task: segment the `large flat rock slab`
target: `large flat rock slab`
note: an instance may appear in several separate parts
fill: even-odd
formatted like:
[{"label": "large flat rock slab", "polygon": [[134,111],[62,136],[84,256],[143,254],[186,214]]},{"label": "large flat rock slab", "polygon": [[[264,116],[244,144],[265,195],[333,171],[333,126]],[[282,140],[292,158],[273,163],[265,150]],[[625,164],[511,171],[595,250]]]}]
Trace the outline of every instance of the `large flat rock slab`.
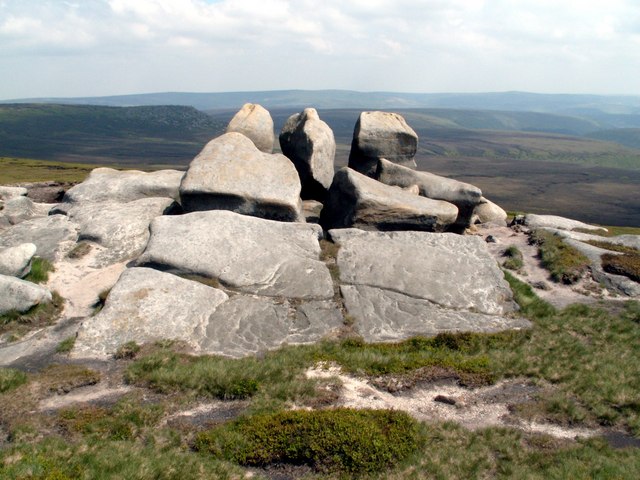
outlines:
[{"label": "large flat rock slab", "polygon": [[301,221],[301,183],[296,169],[291,161],[282,154],[269,154],[260,151],[251,140],[241,133],[231,132],[216,138],[209,142],[192,162],[180,186],[180,201],[185,211],[228,210],[247,215],[284,221]]},{"label": "large flat rock slab", "polygon": [[175,216],[158,217],[151,222],[151,236],[145,251],[138,260],[138,266],[151,266],[164,270],[194,274],[217,279],[226,287],[257,295],[312,299],[330,299],[333,295],[332,281],[326,265],[319,259],[322,230],[318,225],[279,222],[242,215],[227,211],[207,211]]},{"label": "large flat rock slab", "polygon": [[341,288],[348,314],[354,317],[356,330],[368,341],[388,341],[418,335],[433,335],[443,331],[476,331],[483,332],[527,326],[528,322],[507,317],[518,308],[512,298],[512,294],[503,274],[479,237],[467,237],[446,233],[404,232],[366,232],[354,229],[330,230],[331,238],[341,246],[336,260],[340,271]]},{"label": "large flat rock slab", "polygon": [[93,170],[85,181],[73,187],[66,192],[63,201],[67,203],[106,202],[118,202],[125,203],[143,198],[158,197],[177,199],[179,186],[185,172],[174,170],[161,170],[148,173],[134,170],[120,171],[109,168],[98,168]]},{"label": "large flat rock slab", "polygon": [[553,215],[549,215],[527,214],[524,219],[524,224],[532,229],[539,228],[549,228],[572,231],[577,229],[593,231],[597,232],[598,230],[607,232],[606,228],[592,225],[575,220]]},{"label": "large flat rock slab", "polygon": [[56,261],[60,256],[65,254],[75,243],[78,237],[77,227],[64,215],[52,215],[45,217],[27,220],[4,230],[0,236],[0,247],[11,247],[26,243],[31,243],[35,244],[37,249],[36,255],[51,261]]},{"label": "large flat rock slab", "polygon": [[228,299],[227,295],[220,290],[170,274],[146,268],[133,268],[125,270],[111,291],[103,308],[96,316],[87,318],[83,323],[78,333],[73,353],[76,357],[112,355],[122,344],[133,341],[140,344],[165,339],[181,340],[196,349],[204,335],[209,317],[219,305]]},{"label": "large flat rock slab", "polygon": [[165,198],[156,197],[136,200],[126,203],[84,203],[75,205],[68,210],[68,217],[79,227],[79,240],[90,240],[108,248],[99,254],[95,261],[95,266],[106,266],[123,260],[137,257],[145,249],[149,236],[149,224],[154,218],[163,214],[174,202],[171,198]]}]

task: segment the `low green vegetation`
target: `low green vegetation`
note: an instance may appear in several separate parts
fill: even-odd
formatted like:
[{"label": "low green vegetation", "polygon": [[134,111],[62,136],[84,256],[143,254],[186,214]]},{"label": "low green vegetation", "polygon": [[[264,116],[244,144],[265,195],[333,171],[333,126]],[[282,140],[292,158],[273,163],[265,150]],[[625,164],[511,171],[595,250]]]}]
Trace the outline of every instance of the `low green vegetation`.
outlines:
[{"label": "low green vegetation", "polygon": [[601,256],[603,269],[607,272],[618,275],[623,275],[636,282],[640,282],[640,254],[625,254],[621,255],[609,254],[605,254]]},{"label": "low green vegetation", "polygon": [[20,371],[10,368],[0,368],[0,394],[7,392],[18,387],[23,384],[27,382],[27,375]]},{"label": "low green vegetation", "polygon": [[11,311],[0,316],[0,334],[9,334],[12,338],[17,339],[29,331],[53,324],[59,317],[64,305],[64,300],[55,290],[52,294],[52,301],[47,303],[43,303],[36,306],[26,312]]},{"label": "low green vegetation", "polygon": [[131,359],[135,358],[140,351],[142,347],[134,341],[129,341],[119,346],[114,355],[114,358],[118,360],[125,359]]},{"label": "low green vegetation", "polygon": [[638,249],[631,247],[617,244],[605,241],[595,240],[586,240],[585,243],[604,249],[620,253],[627,254],[636,255],[640,255],[640,251]]},{"label": "low green vegetation", "polygon": [[38,257],[34,257],[31,264],[31,269],[28,275],[23,279],[38,284],[47,282],[49,277],[49,273],[55,271],[55,267],[53,265],[49,260],[42,258]]},{"label": "low green vegetation", "polygon": [[51,161],[20,158],[0,157],[0,184],[10,184],[26,182],[53,181],[64,183],[75,183],[82,182],[94,168],[101,166],[88,164]]},{"label": "low green vegetation", "polygon": [[65,339],[57,345],[56,349],[56,353],[65,354],[65,353],[69,353],[73,348],[75,344],[76,338],[75,334],[74,336],[69,337]]},{"label": "low green vegetation", "polygon": [[581,278],[587,270],[590,263],[588,258],[572,247],[563,241],[561,237],[550,232],[541,229],[533,231],[530,235],[530,242],[538,247],[539,254],[543,265],[551,274],[552,279],[557,282],[568,284],[576,283]]},{"label": "low green vegetation", "polygon": [[371,473],[383,471],[403,460],[416,451],[422,442],[419,425],[404,412],[384,410],[331,409],[314,411],[284,411],[273,414],[265,414],[242,418],[198,435],[195,445],[198,449],[243,465],[252,466],[263,466],[286,463],[297,465],[310,465],[315,471],[359,473]]},{"label": "low green vegetation", "polygon": [[77,243],[69,252],[67,255],[68,258],[73,259],[78,259],[82,258],[91,252],[92,248],[91,244],[87,242],[82,241]]},{"label": "low green vegetation", "polygon": [[510,245],[505,251],[503,255],[508,258],[503,262],[503,267],[512,270],[518,271],[524,266],[523,255],[516,245]]},{"label": "low green vegetation", "polygon": [[640,227],[620,226],[605,226],[606,230],[597,230],[577,229],[575,230],[582,233],[586,233],[603,237],[610,237],[622,235],[640,235]]}]

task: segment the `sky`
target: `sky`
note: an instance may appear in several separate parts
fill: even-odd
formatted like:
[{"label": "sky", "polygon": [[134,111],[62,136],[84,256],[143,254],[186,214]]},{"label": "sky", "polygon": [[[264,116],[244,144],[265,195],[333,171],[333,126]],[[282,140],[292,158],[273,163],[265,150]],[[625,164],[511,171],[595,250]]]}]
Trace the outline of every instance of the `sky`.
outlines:
[{"label": "sky", "polygon": [[524,91],[550,93],[640,94],[640,0],[173,0],[0,0],[0,99],[95,96],[158,92],[212,92],[291,89],[342,89],[368,91],[421,92],[473,92]]}]

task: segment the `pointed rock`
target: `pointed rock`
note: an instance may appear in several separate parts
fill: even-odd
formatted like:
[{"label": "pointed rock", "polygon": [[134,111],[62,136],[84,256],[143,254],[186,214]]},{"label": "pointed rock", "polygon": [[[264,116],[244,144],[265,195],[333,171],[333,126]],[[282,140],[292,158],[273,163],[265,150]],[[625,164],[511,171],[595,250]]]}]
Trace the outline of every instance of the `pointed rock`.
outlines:
[{"label": "pointed rock", "polygon": [[226,133],[235,132],[243,134],[251,140],[259,150],[265,153],[272,153],[275,138],[274,131],[274,124],[270,113],[263,107],[257,104],[247,103],[238,111],[227,126]]}]

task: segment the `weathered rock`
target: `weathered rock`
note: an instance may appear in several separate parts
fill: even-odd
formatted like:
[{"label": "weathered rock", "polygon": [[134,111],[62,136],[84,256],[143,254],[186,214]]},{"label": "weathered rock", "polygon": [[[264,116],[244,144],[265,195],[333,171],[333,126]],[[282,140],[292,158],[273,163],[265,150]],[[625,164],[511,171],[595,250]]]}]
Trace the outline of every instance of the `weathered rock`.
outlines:
[{"label": "weathered rock", "polygon": [[238,111],[227,126],[226,133],[235,132],[240,133],[249,138],[260,151],[267,153],[272,153],[275,138],[273,121],[271,115],[262,105],[247,103]]},{"label": "weathered rock", "polygon": [[440,231],[456,220],[458,210],[454,205],[443,201],[434,200],[411,194],[399,188],[383,184],[346,167],[337,172],[328,194],[326,202],[321,214],[320,222],[325,229],[354,227],[372,230],[407,230]]},{"label": "weathered rock", "polygon": [[450,202],[458,207],[458,216],[454,224],[460,229],[468,228],[472,221],[472,216],[476,207],[482,200],[482,193],[480,189],[472,185],[452,179],[440,176],[427,172],[418,171],[396,164],[385,159],[379,159],[375,176],[382,183],[406,188],[414,185],[418,186],[420,195],[428,198]]},{"label": "weathered rock", "polygon": [[27,196],[27,189],[23,187],[0,186],[0,200],[6,201],[12,198],[23,196]]},{"label": "weathered rock", "polygon": [[292,298],[327,299],[333,296],[332,282],[327,267],[319,259],[320,248],[318,240],[322,235],[322,229],[316,225],[270,221],[226,211],[208,211],[175,216],[158,217],[151,222],[151,237],[145,251],[137,261],[140,266],[153,266],[161,269],[201,275],[219,280],[223,285],[249,293],[267,296],[282,296]]},{"label": "weathered rock", "polygon": [[259,151],[247,137],[239,133],[228,133],[209,142],[192,162],[180,186],[181,203],[185,211],[228,210],[247,215],[286,221],[301,221],[300,179],[291,161],[281,154],[268,154]]},{"label": "weathered rock", "polygon": [[76,203],[89,202],[117,202],[124,203],[144,198],[155,197],[171,198],[177,201],[179,185],[185,172],[174,170],[163,170],[147,173],[133,170],[125,171],[120,171],[108,168],[98,168],[93,170],[85,181],[68,190],[64,197],[64,202]]},{"label": "weathered rock", "polygon": [[47,181],[43,182],[31,182],[22,184],[28,191],[27,196],[35,202],[44,203],[58,203],[63,200],[66,190],[72,187],[73,183],[62,183],[54,181]]},{"label": "weathered rock", "polygon": [[2,231],[2,235],[0,235],[0,247],[11,247],[26,243],[32,243],[36,245],[37,249],[37,255],[50,261],[55,261],[60,256],[65,254],[75,243],[78,237],[77,228],[65,215],[51,215],[46,217],[38,218],[27,220]]},{"label": "weathered rock", "polygon": [[0,275],[0,316],[11,311],[26,312],[35,306],[44,303],[52,301],[52,294],[45,288],[30,282],[18,279],[12,276]]},{"label": "weathered rock", "polygon": [[102,310],[96,316],[87,318],[79,330],[73,353],[77,357],[92,356],[101,356],[113,354],[119,346],[130,341],[142,343],[166,339],[182,340],[197,350],[200,341],[204,337],[209,317],[219,305],[228,299],[227,295],[220,290],[166,273],[146,268],[132,268],[125,271],[111,291]]},{"label": "weathered rock", "polygon": [[41,204],[35,203],[30,199],[24,196],[18,196],[5,201],[3,210],[0,212],[8,221],[12,226],[26,220],[33,218],[47,216],[49,212],[54,205],[50,204]]},{"label": "weathered rock", "polygon": [[608,243],[615,245],[624,246],[640,250],[640,235],[632,235],[628,234],[609,237],[603,237],[601,236],[577,231],[563,230],[551,228],[547,228],[545,229],[565,238],[569,238],[583,242],[596,241]]},{"label": "weathered rock", "polygon": [[36,245],[30,243],[26,243],[16,246],[0,250],[0,275],[3,275],[22,278],[30,272],[31,266],[31,260],[36,252]]},{"label": "weathered rock", "polygon": [[103,266],[124,260],[136,257],[143,251],[149,238],[149,225],[152,219],[163,214],[175,202],[170,198],[156,198],[139,199],[126,203],[84,203],[75,205],[69,209],[68,217],[79,226],[79,235],[78,240],[90,240],[108,248],[96,257],[96,265]]},{"label": "weathered rock", "polygon": [[511,291],[495,261],[488,252],[482,239],[449,234],[414,232],[366,232],[354,229],[330,230],[331,238],[340,245],[337,261],[340,273],[341,289],[348,314],[355,318],[355,328],[368,341],[390,341],[417,335],[433,335],[443,331],[493,331],[530,326],[526,320],[508,318],[504,316],[517,308],[512,299]]},{"label": "weathered rock", "polygon": [[607,232],[606,228],[595,226],[578,221],[558,216],[550,215],[527,214],[524,219],[524,224],[530,228],[553,228],[563,230],[573,230],[577,229],[594,230],[601,230]]},{"label": "weathered rock", "polygon": [[472,219],[472,223],[491,224],[506,226],[507,220],[507,212],[496,204],[482,197],[481,199],[481,203],[474,208]]},{"label": "weathered rock", "polygon": [[329,126],[319,118],[317,111],[313,108],[305,108],[302,113],[295,114],[289,117],[280,134],[279,141],[283,154],[293,162],[299,174],[302,186],[301,195],[303,199],[314,199],[323,201],[332,182],[334,171],[334,163],[336,148],[336,144],[333,132]]},{"label": "weathered rock", "polygon": [[288,301],[277,303],[272,299],[254,297],[242,295],[236,295],[218,307],[209,319],[205,336],[199,345],[203,352],[235,357],[241,357],[277,348],[285,344],[302,344],[315,342],[343,326],[342,316],[332,302],[312,302],[299,306],[295,311]]},{"label": "weathered rock", "polygon": [[324,205],[320,202],[315,200],[304,200],[302,203],[302,214],[304,218],[306,223],[319,223],[320,215]]},{"label": "weathered rock", "polygon": [[349,159],[349,167],[372,178],[376,174],[377,163],[380,158],[384,158],[392,162],[410,167],[416,167],[414,157],[417,150],[418,136],[401,115],[394,113],[374,111],[370,112],[362,112],[355,126]]}]

